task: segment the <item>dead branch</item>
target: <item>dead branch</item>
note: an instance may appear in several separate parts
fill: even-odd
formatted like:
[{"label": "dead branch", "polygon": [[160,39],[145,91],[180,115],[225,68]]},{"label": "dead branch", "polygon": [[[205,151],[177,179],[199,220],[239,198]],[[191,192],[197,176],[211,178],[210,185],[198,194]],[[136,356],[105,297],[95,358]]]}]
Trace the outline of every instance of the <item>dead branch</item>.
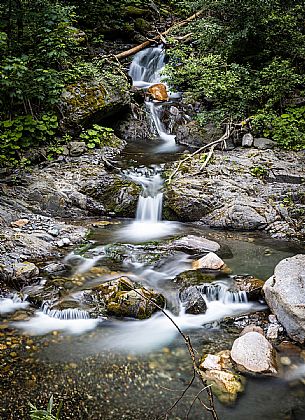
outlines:
[{"label": "dead branch", "polygon": [[[150,302],[163,313],[175,327],[179,333],[182,337],[188,349],[190,356],[192,360],[193,368],[193,376],[191,380],[180,396],[175,402],[167,411],[165,415],[165,419],[167,419],[169,414],[173,409],[177,405],[187,392],[194,382],[196,375],[196,373],[204,387],[203,390],[206,390],[209,402],[209,405],[207,405],[200,400],[199,396],[200,395],[196,396],[205,409],[209,412],[214,420],[219,420],[215,407],[214,402],[213,394],[211,388],[207,383],[203,376],[202,372],[199,368],[196,360],[194,348],[193,347],[189,336],[185,335],[177,324],[164,309],[155,302],[155,300],[145,296],[135,288],[129,286],[132,291],[136,292],[140,296],[146,300]],[[148,290],[147,289],[143,287],[144,290]]]},{"label": "dead branch", "polygon": [[183,164],[187,161],[191,159],[196,155],[201,153],[205,150],[211,148],[210,152],[207,157],[205,161],[200,169],[200,172],[207,165],[212,156],[215,147],[219,144],[223,143],[228,139],[229,139],[232,134],[234,129],[231,124],[227,124],[226,127],[226,131],[224,135],[219,139],[212,142],[206,145],[201,147],[191,154],[187,155],[187,157],[182,160],[180,160],[177,166],[173,172],[172,172],[167,181],[168,186],[170,184],[173,178],[177,173]]},{"label": "dead branch", "polygon": [[165,31],[161,33],[160,33],[153,38],[145,41],[142,43],[128,50],[127,50],[115,55],[116,59],[122,59],[130,56],[133,55],[147,47],[152,43],[158,41],[162,40],[161,41],[165,40],[165,36],[167,35],[173,30],[186,25],[200,16],[203,12],[203,10],[199,10],[201,11],[197,12],[188,18],[173,25]]}]

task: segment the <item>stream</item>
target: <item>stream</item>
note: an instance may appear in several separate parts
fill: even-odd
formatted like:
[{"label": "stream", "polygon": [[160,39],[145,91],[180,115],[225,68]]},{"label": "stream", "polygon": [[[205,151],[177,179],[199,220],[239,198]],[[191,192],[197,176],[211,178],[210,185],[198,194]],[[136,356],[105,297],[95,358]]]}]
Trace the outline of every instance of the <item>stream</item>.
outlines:
[{"label": "stream", "polygon": [[[163,171],[165,162],[178,158],[184,150],[175,144],[175,137],[162,121],[163,104],[147,98],[145,106],[158,142],[151,144],[129,143],[121,154],[121,176],[139,185],[141,190],[134,220],[114,218],[92,228],[87,247],[76,249],[65,257],[65,262],[73,266],[68,297],[76,301],[82,292],[121,274],[161,293],[166,299],[166,312],[184,332],[190,335],[193,346],[199,354],[230,349],[249,317],[255,322],[268,310],[263,301],[248,301],[246,292],[231,291],[232,276],[249,274],[264,280],[269,279],[278,261],[297,253],[299,247],[287,242],[273,240],[259,233],[221,232],[197,225],[164,220],[162,215],[163,201]],[[191,361],[186,347],[176,328],[160,311],[145,320],[93,317],[82,307],[51,309],[46,301],[36,310],[28,300],[14,296],[0,302],[1,326],[0,331],[2,359],[0,372],[2,405],[0,419],[28,419],[28,401],[44,408],[52,393],[56,402],[63,400],[62,419],[141,419],[164,418],[166,412],[179,396],[192,377]],[[296,379],[303,374],[298,370],[295,377],[289,376],[284,367],[277,378],[259,378],[247,377],[247,386],[234,405],[228,406],[215,402],[220,419],[228,420],[257,419],[305,419],[305,387]],[[191,269],[195,256],[184,251],[172,251],[169,245],[173,238],[187,235],[203,236],[221,244],[223,262],[232,270],[229,274],[223,273],[200,289],[207,306],[207,313],[196,315],[186,313],[179,296],[179,286],[173,281],[179,274]],[[135,56],[129,71],[135,87],[146,89],[161,80],[161,72],[166,59],[161,46],[142,51]],[[196,384],[169,415],[168,419],[185,419],[194,395],[200,391],[200,383]],[[297,367],[300,363],[299,355],[287,344],[277,349],[282,357],[288,356]],[[196,402],[188,419],[210,419],[210,415]],[[35,287],[39,293],[44,290],[45,278]],[[8,336],[1,332],[8,324],[12,327]],[[170,94],[170,100],[176,101],[180,95]],[[25,289],[25,295],[33,293],[33,287]],[[106,275],[102,273],[102,267],[107,267]],[[72,283],[76,277],[79,283]]]}]

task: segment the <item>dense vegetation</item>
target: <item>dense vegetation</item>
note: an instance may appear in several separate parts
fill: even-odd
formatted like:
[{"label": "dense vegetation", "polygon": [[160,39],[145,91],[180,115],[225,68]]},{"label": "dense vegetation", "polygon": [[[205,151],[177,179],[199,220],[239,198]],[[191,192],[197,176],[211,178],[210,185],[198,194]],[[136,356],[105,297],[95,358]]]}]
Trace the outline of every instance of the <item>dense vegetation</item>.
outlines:
[{"label": "dense vegetation", "polygon": [[286,148],[303,148],[305,144],[305,110],[304,87],[305,51],[305,12],[304,1],[262,0],[193,0],[157,2],[141,0],[90,1],[70,0],[3,0],[0,6],[0,161],[20,162],[22,150],[39,144],[52,143],[56,144],[62,136],[58,129],[60,116],[57,105],[64,86],[72,81],[93,76],[96,70],[93,58],[111,49],[122,48],[122,41],[135,45],[175,19],[180,20],[201,9],[201,16],[185,27],[172,32],[168,39],[170,62],[167,69],[167,76],[173,86],[186,92],[187,100],[201,102],[201,111],[197,119],[203,124],[211,120],[218,122],[228,118],[240,121],[252,115],[253,126],[258,133],[271,136]]}]

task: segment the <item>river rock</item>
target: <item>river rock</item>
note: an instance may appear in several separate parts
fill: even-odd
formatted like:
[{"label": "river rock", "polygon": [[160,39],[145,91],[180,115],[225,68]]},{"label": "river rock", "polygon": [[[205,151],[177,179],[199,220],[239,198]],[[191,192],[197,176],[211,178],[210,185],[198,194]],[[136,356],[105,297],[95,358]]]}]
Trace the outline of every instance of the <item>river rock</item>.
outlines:
[{"label": "river rock", "polygon": [[239,392],[240,393],[244,390],[245,378],[233,371],[232,363],[230,357],[230,350],[220,352],[215,355],[209,354],[205,355],[201,362],[200,367],[202,371],[202,375],[209,385],[212,385],[213,394],[219,399],[219,401],[225,404],[231,404],[235,402]]},{"label": "river rock", "polygon": [[202,293],[200,291],[196,286],[191,286],[187,288],[180,292],[180,298],[183,305],[185,309],[185,313],[192,314],[203,314],[205,313],[207,309],[207,305]]},{"label": "river rock", "polygon": [[168,101],[169,98],[168,93],[166,87],[163,83],[158,83],[149,87],[147,91],[153,98],[154,99],[158,101]]},{"label": "river rock", "polygon": [[177,284],[182,288],[187,287],[193,285],[200,285],[206,283],[210,283],[216,280],[217,276],[221,273],[219,271],[213,272],[215,273],[209,272],[205,270],[198,269],[196,270],[188,270],[181,273],[177,276],[174,278],[173,282]]},{"label": "river rock", "polygon": [[14,276],[17,281],[18,282],[22,283],[26,282],[30,279],[39,275],[39,270],[37,266],[33,263],[29,262],[19,262],[21,263],[17,263],[13,264],[14,272]]},{"label": "river rock", "polygon": [[164,297],[159,293],[146,289],[135,283],[126,277],[121,277],[121,278],[104,283],[93,290],[93,294],[98,300],[104,302],[108,314],[120,317],[131,317],[141,319],[149,318],[159,308],[153,303],[155,302],[159,307],[163,308],[165,303]]},{"label": "river rock", "polygon": [[268,305],[279,321],[284,327],[291,338],[303,344],[305,340],[305,259],[305,255],[301,254],[283,260],[275,267],[274,275],[267,280],[263,288],[266,301]]},{"label": "river rock", "polygon": [[212,252],[209,252],[208,254],[198,260],[193,261],[192,266],[193,270],[200,269],[215,270],[219,270],[223,269],[225,265],[222,259]]},{"label": "river rock", "polygon": [[277,367],[274,349],[264,336],[257,332],[248,332],[235,340],[231,350],[231,356],[239,371],[243,372],[247,372],[255,374],[261,374],[272,375],[277,373]]},{"label": "river rock", "polygon": [[233,276],[233,289],[235,289],[239,291],[245,291],[247,294],[248,300],[252,301],[256,301],[260,299],[262,299],[262,289],[264,285],[264,281],[255,277],[246,275],[236,275],[238,276]]},{"label": "river rock", "polygon": [[216,242],[205,238],[200,236],[190,235],[181,238],[173,241],[170,245],[170,248],[177,250],[184,251],[188,253],[199,253],[216,252],[220,249],[220,245]]}]

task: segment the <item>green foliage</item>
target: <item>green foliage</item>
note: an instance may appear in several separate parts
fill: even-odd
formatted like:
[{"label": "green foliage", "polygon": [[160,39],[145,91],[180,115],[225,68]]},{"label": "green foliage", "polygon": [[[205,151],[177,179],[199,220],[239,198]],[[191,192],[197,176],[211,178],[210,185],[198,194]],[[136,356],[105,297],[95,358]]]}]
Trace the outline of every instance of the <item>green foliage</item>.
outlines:
[{"label": "green foliage", "polygon": [[85,131],[80,135],[80,138],[85,141],[86,145],[90,149],[106,146],[110,146],[112,145],[113,135],[113,129],[95,124],[94,123],[93,128],[92,128]]},{"label": "green foliage", "polygon": [[299,150],[305,148],[305,106],[301,107],[293,107],[287,108],[286,112],[278,116],[273,113],[260,113],[255,115],[252,119],[254,127],[257,133],[273,139],[283,148],[288,149]]},{"label": "green foliage", "polygon": [[268,169],[262,166],[255,166],[257,167],[252,167],[250,170],[251,174],[255,177],[264,179],[268,174]]},{"label": "green foliage", "polygon": [[16,119],[0,121],[0,164],[8,163],[14,165],[18,163],[18,159],[21,159],[23,152],[31,147],[40,145],[53,139],[58,127],[58,121],[56,116],[51,114],[45,114],[39,119],[35,119],[30,115],[14,118]]},{"label": "green foliage", "polygon": [[53,397],[54,396],[51,396],[46,410],[41,410],[36,408],[33,404],[29,403],[30,409],[30,416],[31,420],[59,420],[60,418],[60,413],[62,406],[62,402],[60,402],[59,406],[55,415],[52,414],[54,404]]}]

